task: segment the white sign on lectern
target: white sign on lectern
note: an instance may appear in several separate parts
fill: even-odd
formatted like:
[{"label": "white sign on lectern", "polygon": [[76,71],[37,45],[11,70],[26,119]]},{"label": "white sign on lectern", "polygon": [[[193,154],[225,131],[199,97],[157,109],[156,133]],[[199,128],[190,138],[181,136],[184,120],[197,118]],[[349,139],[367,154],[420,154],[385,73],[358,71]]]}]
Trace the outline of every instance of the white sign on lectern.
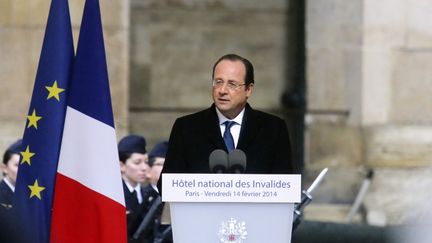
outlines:
[{"label": "white sign on lectern", "polygon": [[255,174],[164,174],[162,176],[162,200],[170,203],[171,217],[171,222],[173,229],[173,238],[175,243],[261,243],[265,242],[278,243],[291,243],[291,238],[294,204],[301,201],[301,175],[287,175],[273,174],[269,175]]}]

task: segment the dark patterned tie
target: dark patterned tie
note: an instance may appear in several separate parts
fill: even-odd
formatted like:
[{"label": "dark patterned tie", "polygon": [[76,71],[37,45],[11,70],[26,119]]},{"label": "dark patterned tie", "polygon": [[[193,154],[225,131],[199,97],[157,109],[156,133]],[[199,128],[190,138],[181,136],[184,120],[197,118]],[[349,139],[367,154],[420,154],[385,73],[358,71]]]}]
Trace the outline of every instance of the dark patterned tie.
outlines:
[{"label": "dark patterned tie", "polygon": [[131,198],[131,203],[130,208],[131,206],[130,210],[133,212],[137,212],[137,211],[139,204],[137,196],[137,194],[136,190],[133,190],[133,193],[132,191],[130,196]]},{"label": "dark patterned tie", "polygon": [[233,125],[237,123],[233,121],[227,121],[223,123],[225,126],[225,130],[223,136],[223,138],[225,142],[226,146],[228,150],[228,152],[230,152],[235,149],[233,136],[232,135],[230,130]]}]

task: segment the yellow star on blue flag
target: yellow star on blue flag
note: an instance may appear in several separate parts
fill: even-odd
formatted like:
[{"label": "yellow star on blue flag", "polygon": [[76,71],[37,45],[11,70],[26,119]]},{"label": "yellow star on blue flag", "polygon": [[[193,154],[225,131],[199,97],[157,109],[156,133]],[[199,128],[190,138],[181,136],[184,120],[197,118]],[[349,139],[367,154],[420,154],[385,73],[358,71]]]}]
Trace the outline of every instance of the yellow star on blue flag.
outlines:
[{"label": "yellow star on blue flag", "polygon": [[40,200],[42,199],[41,197],[41,193],[44,189],[45,191],[45,187],[39,186],[38,180],[36,179],[33,185],[29,185],[28,188],[29,188],[31,192],[29,198],[31,198],[35,196]]},{"label": "yellow star on blue flag", "polygon": [[58,87],[57,80],[55,80],[52,86],[47,86],[45,87],[49,92],[47,99],[54,98],[58,101],[60,101],[60,95],[59,95],[62,91],[63,93],[65,89],[61,88]]},{"label": "yellow star on blue flag", "polygon": [[32,157],[36,154],[31,152],[30,151],[29,146],[27,145],[26,150],[21,152],[20,153],[22,158],[21,160],[21,164],[26,163],[29,165],[31,165],[31,160],[30,162],[31,157]]},{"label": "yellow star on blue flag", "polygon": [[37,122],[41,119],[43,118],[41,116],[37,116],[36,111],[34,108],[32,114],[27,116],[28,122],[27,128],[34,127],[35,129],[39,128],[37,126]]}]

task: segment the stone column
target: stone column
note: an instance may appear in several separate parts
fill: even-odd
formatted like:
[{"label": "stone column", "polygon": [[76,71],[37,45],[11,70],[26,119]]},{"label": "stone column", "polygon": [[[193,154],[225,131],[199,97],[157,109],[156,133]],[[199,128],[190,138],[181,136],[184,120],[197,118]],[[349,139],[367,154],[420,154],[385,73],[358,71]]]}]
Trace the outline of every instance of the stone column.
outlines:
[{"label": "stone column", "polygon": [[405,207],[419,200],[407,183],[415,186],[416,181],[422,181],[423,172],[413,176],[413,172],[420,172],[432,164],[432,118],[432,97],[429,93],[432,89],[432,53],[431,49],[432,33],[430,13],[432,9],[432,5],[429,1],[387,0],[383,1],[361,0],[354,1],[332,0],[313,1],[307,3],[307,60],[308,102],[310,113],[307,120],[308,167],[311,171],[330,166],[329,179],[322,192],[323,196],[333,194],[325,200],[336,202],[352,202],[368,167],[375,169],[376,178],[367,199],[368,209],[380,211],[389,224],[407,221]]}]

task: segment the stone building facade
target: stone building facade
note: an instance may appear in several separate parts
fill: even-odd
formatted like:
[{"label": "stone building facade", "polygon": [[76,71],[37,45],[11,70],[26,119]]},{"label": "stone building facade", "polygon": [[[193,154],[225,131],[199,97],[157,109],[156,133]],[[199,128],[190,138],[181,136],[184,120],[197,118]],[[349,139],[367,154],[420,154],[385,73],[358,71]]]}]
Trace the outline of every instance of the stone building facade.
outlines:
[{"label": "stone building facade", "polygon": [[[250,101],[252,106],[290,119],[282,97],[296,89],[302,81],[305,94],[304,140],[295,145],[303,148],[304,186],[307,187],[322,168],[329,167],[329,172],[325,180],[315,193],[314,203],[348,206],[352,203],[367,171],[373,168],[375,175],[364,203],[367,215],[379,217],[369,223],[396,224],[408,222],[418,217],[420,212],[406,209],[427,199],[427,192],[431,185],[432,143],[432,79],[432,28],[430,19],[431,1],[385,0],[380,1],[360,0],[312,0],[304,2],[300,0],[106,0],[101,5],[110,82],[118,137],[131,133],[143,134],[148,140],[150,147],[160,140],[167,139],[172,125],[176,117],[208,107],[211,102],[211,68],[215,60],[223,54],[234,52],[249,58],[256,67],[256,89]],[[4,148],[22,134],[38,61],[50,0],[0,0],[0,125],[0,149]],[[75,40],[78,36],[84,0],[69,1]]]},{"label": "stone building facade", "polygon": [[336,115],[322,116],[309,114],[306,120],[307,160],[309,171],[327,166],[333,171],[329,174],[327,184],[321,193],[333,196],[328,200],[351,203],[359,187],[359,177],[364,177],[366,169],[374,169],[375,175],[365,201],[366,209],[381,217],[380,222],[394,224],[412,221],[422,214],[416,210],[419,203],[426,202],[429,196],[428,188],[431,183],[430,168],[432,161],[432,100],[429,93],[432,89],[432,48],[431,2],[398,0],[394,1],[367,1],[320,0],[308,1],[306,14],[307,18],[306,32],[308,103],[308,109],[343,110],[349,112],[347,116]]}]

